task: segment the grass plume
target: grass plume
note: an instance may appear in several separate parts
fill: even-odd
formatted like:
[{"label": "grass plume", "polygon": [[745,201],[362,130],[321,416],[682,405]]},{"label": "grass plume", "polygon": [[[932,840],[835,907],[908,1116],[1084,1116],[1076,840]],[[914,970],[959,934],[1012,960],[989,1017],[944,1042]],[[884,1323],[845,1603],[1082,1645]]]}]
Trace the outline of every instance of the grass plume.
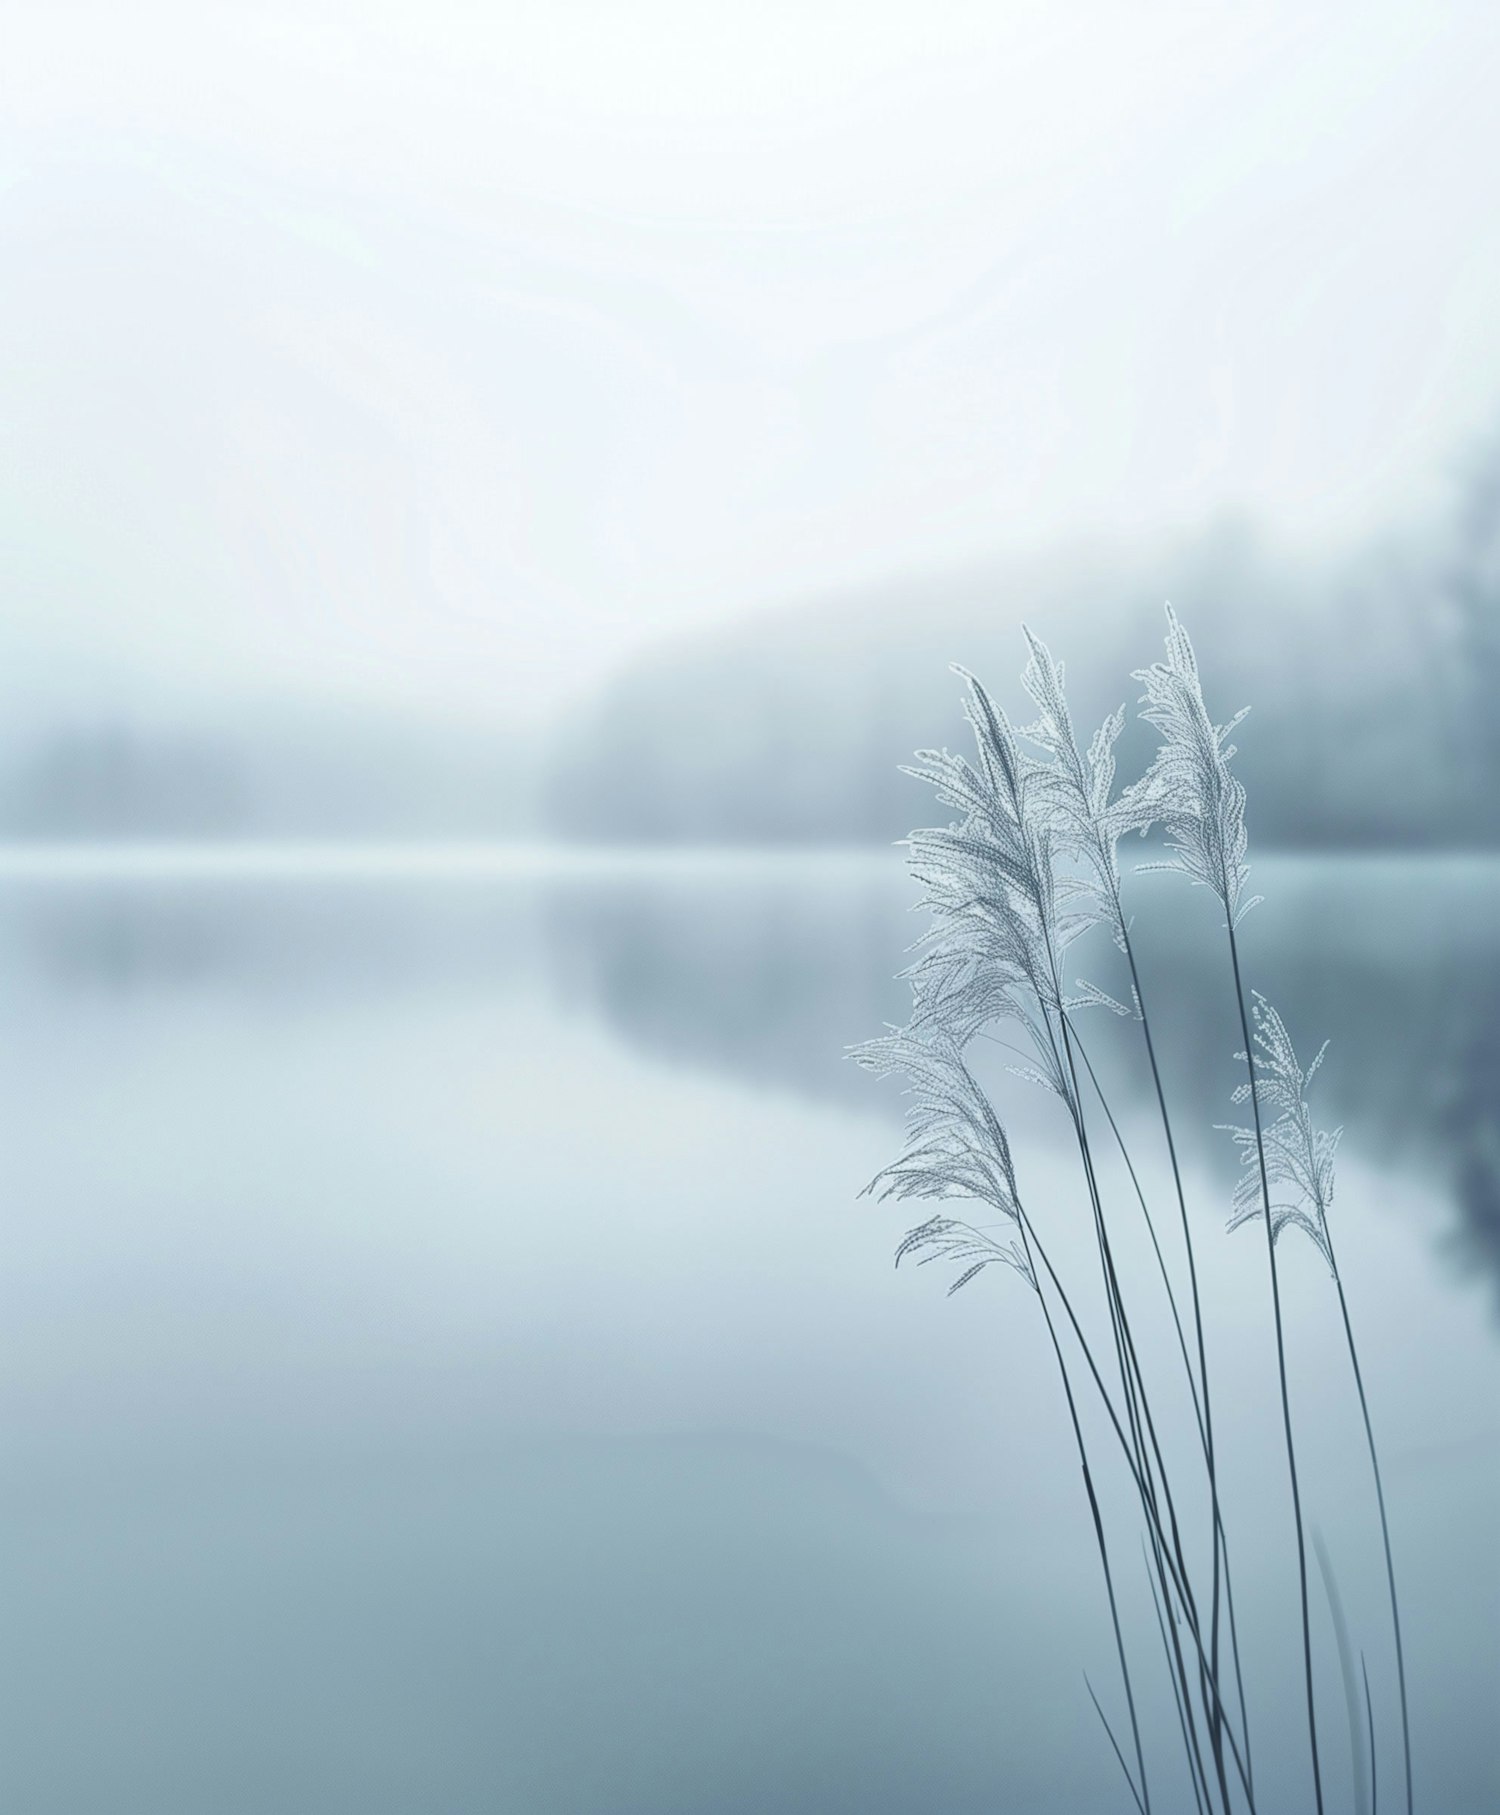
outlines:
[{"label": "grass plume", "polygon": [[[1242,712],[1219,724],[1208,713],[1192,642],[1169,606],[1164,658],[1136,673],[1160,747],[1140,778],[1119,786],[1115,750],[1126,720],[1122,706],[1084,744],[1074,728],[1061,661],[1029,630],[1022,684],[1036,716],[1019,730],[976,678],[960,669],[973,755],[921,750],[910,770],[953,817],[912,832],[904,844],[929,922],[903,975],[911,988],[910,1021],[853,1050],[867,1071],[906,1078],[910,1103],[902,1151],[865,1188],[878,1199],[973,1203],[972,1217],[938,1210],[906,1231],[895,1258],[951,1267],[950,1294],[997,1265],[1019,1276],[1035,1297],[1064,1396],[1105,1586],[1129,1732],[1117,1731],[1091,1681],[1087,1689],[1136,1808],[1153,1807],[1132,1651],[1117,1587],[1100,1470],[1123,1469],[1155,1604],[1157,1662],[1165,1661],[1184,1769],[1203,1815],[1258,1808],[1222,1490],[1222,1432],[1215,1427],[1208,1323],[1178,1142],[1126,907],[1118,845],[1127,834],[1157,832],[1168,855],[1138,868],[1179,872],[1221,903],[1245,1077],[1233,1100],[1251,1105],[1250,1125],[1230,1128],[1242,1165],[1227,1217],[1231,1230],[1258,1221],[1264,1226],[1287,1483],[1297,1550],[1303,1699],[1312,1802],[1324,1812],[1304,1522],[1278,1261],[1280,1235],[1297,1228],[1321,1251],[1335,1284],[1376,1486],[1395,1640],[1408,1815],[1412,1808],[1405,1666],[1383,1485],[1346,1295],[1328,1222],[1339,1133],[1315,1126],[1307,1099],[1326,1047],[1304,1069],[1279,1011],[1245,984],[1238,931],[1250,908],[1246,793],[1230,766]],[[1077,1151],[1083,1219],[1098,1266],[1092,1278],[1060,1268],[1023,1196],[1008,1131],[969,1054],[981,1038],[1010,1053],[1009,1071],[1054,1098]],[[1157,1113],[1179,1231],[1167,1252],[1150,1195],[1084,1040],[1083,1019],[1097,1012],[1134,1024]],[[1155,1260],[1154,1287],[1145,1291],[1121,1261],[1122,1217],[1109,1186],[1109,1146],[1117,1149]],[[1116,992],[1069,977],[1076,943],[1101,926],[1122,958],[1128,986]],[[1167,1314],[1182,1368],[1175,1384],[1149,1367],[1139,1333]],[[1161,1402],[1186,1390],[1194,1443],[1174,1442]],[[1354,1705],[1352,1665],[1340,1627],[1346,1698]],[[1372,1793],[1376,1741],[1365,1676]],[[1092,1436],[1083,1395],[1104,1415]]]}]

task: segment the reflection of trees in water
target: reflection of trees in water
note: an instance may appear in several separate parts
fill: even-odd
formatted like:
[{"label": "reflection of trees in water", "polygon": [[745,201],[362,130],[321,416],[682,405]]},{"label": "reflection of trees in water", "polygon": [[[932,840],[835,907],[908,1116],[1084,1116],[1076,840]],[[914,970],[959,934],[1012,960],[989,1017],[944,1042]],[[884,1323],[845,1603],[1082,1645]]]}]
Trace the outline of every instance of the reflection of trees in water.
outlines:
[{"label": "reflection of trees in water", "polygon": [[[763,860],[554,876],[550,882],[238,883],[135,883],[81,891],[66,883],[15,891],[0,922],[0,966],[88,992],[153,994],[218,988],[280,995],[488,989],[535,966],[534,927],[542,928],[553,986],[599,1014],[629,1044],[676,1062],[874,1113],[897,1113],[901,1103],[842,1058],[845,1046],[905,1017],[906,989],[892,977],[924,922],[908,911],[914,893],[894,851],[875,858]],[[1351,1147],[1420,1170],[1448,1190],[1460,1215],[1455,1252],[1500,1282],[1500,870],[1487,864],[1303,862],[1256,866],[1269,900],[1244,925],[1249,977],[1281,1007],[1301,1050],[1334,1041],[1318,1086],[1323,1118],[1349,1124]],[[1209,903],[1163,877],[1135,884],[1142,972],[1186,1143],[1197,1142],[1227,1177],[1228,1155],[1210,1125],[1229,1120],[1239,1041],[1216,916]],[[1124,1026],[1105,1015],[1085,1024],[1089,1048],[1118,1107],[1149,1113],[1149,1087]],[[1119,991],[1111,947],[1097,935],[1075,949],[1073,972]]]},{"label": "reflection of trees in water", "polygon": [[[1338,939],[1336,918],[1308,940],[1278,929],[1257,951],[1256,982],[1285,1012],[1300,1047],[1310,1055],[1325,1036],[1333,1042],[1316,1087],[1320,1121],[1346,1124],[1348,1145],[1369,1157],[1418,1169],[1450,1196],[1459,1219],[1453,1250],[1466,1265],[1485,1269],[1500,1287],[1500,916],[1481,926],[1431,912],[1422,924],[1421,943],[1411,942],[1411,923],[1372,904],[1351,948]],[[1166,1019],[1177,1052],[1207,1050],[1201,1031],[1184,1040],[1181,1022],[1196,1015],[1201,1025],[1218,1023],[1205,998],[1222,982],[1205,966],[1202,997],[1194,990],[1172,996]],[[1220,1065],[1181,1068],[1178,1089],[1188,1095],[1200,1122],[1225,1120]]]},{"label": "reflection of trees in water", "polygon": [[87,994],[153,996],[211,990],[274,994],[380,995],[441,987],[470,991],[524,963],[530,902],[508,878],[495,887],[415,877],[341,879],[313,874],[308,877],[164,878],[105,883],[33,882],[12,890],[0,916],[0,971],[40,976],[50,986]]},{"label": "reflection of trees in water", "polygon": [[101,890],[42,888],[11,905],[6,927],[20,942],[28,964],[69,987],[115,993],[137,988],[160,991],[197,985],[236,970],[258,925],[241,914],[225,913],[221,903],[203,899],[201,891],[147,891],[119,885]]},{"label": "reflection of trees in water", "polygon": [[684,1065],[703,1065],[756,1084],[878,1109],[867,1078],[843,1059],[843,1047],[904,1016],[908,992],[891,974],[921,925],[907,910],[911,892],[859,863],[820,865],[815,860],[800,866],[734,864],[690,874],[632,874],[613,879],[559,882],[547,920],[557,981],[564,994],[592,1006],[629,1043]]},{"label": "reflection of trees in water", "polygon": [[[1363,1153],[1418,1166],[1449,1189],[1460,1217],[1457,1251],[1500,1281],[1500,913],[1500,871],[1490,865],[1304,863],[1260,866],[1256,877],[1272,899],[1246,923],[1244,938],[1251,979],[1281,1007],[1300,1046],[1311,1052],[1326,1035],[1334,1041],[1319,1086],[1325,1118],[1344,1122]],[[894,855],[880,864],[734,866],[690,876],[649,875],[560,885],[548,916],[558,979],[632,1044],[668,1059],[876,1112],[895,1104],[842,1059],[843,1047],[905,1014],[905,990],[891,975],[923,922],[906,911],[913,894]],[[1215,912],[1200,897],[1160,879],[1139,885],[1143,977],[1188,1139],[1214,1143],[1211,1124],[1229,1119],[1238,1036]],[[1099,1019],[1089,1036],[1117,1103],[1147,1109],[1148,1079],[1120,1048],[1120,1025]],[[1110,988],[1111,947],[1077,947],[1077,970]]]},{"label": "reflection of trees in water", "polygon": [[1447,1167],[1462,1216],[1457,1246],[1462,1258],[1491,1272],[1500,1284],[1500,987],[1493,975],[1483,991],[1454,990],[1451,1004],[1460,1039],[1458,1055],[1448,1072],[1447,1086],[1435,1119],[1436,1146],[1447,1148]]}]

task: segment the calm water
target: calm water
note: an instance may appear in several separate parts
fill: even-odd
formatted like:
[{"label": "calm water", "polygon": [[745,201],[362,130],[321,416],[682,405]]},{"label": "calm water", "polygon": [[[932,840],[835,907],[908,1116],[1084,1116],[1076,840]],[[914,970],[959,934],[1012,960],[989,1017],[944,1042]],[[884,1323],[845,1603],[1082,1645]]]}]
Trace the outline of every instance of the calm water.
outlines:
[{"label": "calm water", "polygon": [[[169,853],[120,863],[8,860],[0,867],[5,1545],[0,1806],[19,1815],[406,1814],[592,1815],[1121,1809],[1127,1805],[1081,1679],[1118,1701],[1087,1519],[1034,1304],[1012,1277],[987,1276],[950,1302],[934,1272],[891,1271],[901,1210],[854,1200],[899,1137],[899,1100],[840,1059],[840,1047],[902,1014],[891,974],[916,930],[897,856],[607,861],[493,854],[177,859]],[[1346,1122],[1337,1227],[1384,1452],[1408,1625],[1420,1794],[1432,1815],[1494,1809],[1500,1781],[1500,864],[1285,861],[1256,866],[1267,900],[1244,931],[1250,965],[1308,1047],[1335,1038],[1321,1082],[1328,1117]],[[1236,1041],[1210,905],[1158,878],[1139,884],[1140,936],[1177,1091],[1213,1330],[1256,1737],[1270,1808],[1298,1810],[1297,1619],[1258,1234],[1221,1235]],[[1327,1538],[1378,1700],[1391,1679],[1367,1486],[1326,1279],[1308,1251],[1289,1251],[1287,1292],[1310,1512]],[[996,1071],[1035,1214],[1080,1268],[1079,1184],[1051,1104]],[[1147,1103],[1116,1025],[1098,1027],[1097,1062],[1148,1185],[1161,1187]],[[1351,1806],[1342,1692],[1331,1660],[1322,1693],[1332,1809]],[[1165,1734],[1171,1711],[1145,1652],[1149,1731]],[[1190,1807],[1186,1782],[1161,1771],[1159,1808]],[[1126,1591],[1129,1620],[1151,1620],[1143,1577]]]}]

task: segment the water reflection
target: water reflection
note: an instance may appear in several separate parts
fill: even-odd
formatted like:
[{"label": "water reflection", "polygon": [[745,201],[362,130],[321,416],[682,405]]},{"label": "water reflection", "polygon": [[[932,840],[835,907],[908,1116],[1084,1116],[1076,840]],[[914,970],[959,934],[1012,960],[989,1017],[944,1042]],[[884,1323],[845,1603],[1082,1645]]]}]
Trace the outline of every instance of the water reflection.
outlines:
[{"label": "water reflection", "polygon": [[[782,1809],[1118,1808],[1112,1761],[1089,1748],[1078,1662],[1107,1654],[1077,1484],[1036,1376],[1035,1333],[1004,1291],[945,1303],[926,1278],[897,1277],[852,1191],[883,1154],[897,1104],[839,1056],[843,1045],[903,1013],[898,954],[918,932],[896,852],[873,857],[494,863],[447,875],[413,869],[10,880],[0,890],[0,1143],[6,1155],[6,1267],[0,1271],[0,1373],[10,1650],[0,1666],[0,1798],[7,1807],[136,1811],[559,1808],[581,1815]],[[1487,866],[1261,865],[1268,902],[1245,931],[1251,963],[1308,1041],[1332,1032],[1328,1106],[1347,1119],[1350,1215],[1390,1178],[1396,1203],[1363,1251],[1360,1305],[1391,1339],[1372,1356],[1409,1588],[1430,1807],[1491,1807],[1494,1588],[1494,1343],[1476,1306],[1428,1258],[1430,1185],[1462,1204],[1462,1258],[1495,1271],[1497,878]],[[1236,1044],[1211,911],[1183,892],[1140,923],[1144,963],[1193,1133],[1193,1186],[1231,1159],[1208,1125],[1225,1114]],[[1260,1479],[1256,1339],[1229,1316],[1221,1361],[1246,1406],[1245,1501]],[[1308,1470],[1329,1530],[1361,1529],[1363,1477],[1335,1445]],[[1113,1097],[1146,1106],[1103,1021],[1097,1049]],[[1285,1608],[1268,1565],[1265,1644],[1280,1644]],[[1064,1203],[1061,1158],[1039,1154],[1036,1175]]]},{"label": "water reflection", "polygon": [[150,875],[130,880],[48,879],[11,883],[0,925],[4,988],[92,995],[155,995],[252,989],[299,997],[403,994],[414,990],[482,988],[522,972],[531,958],[524,930],[531,898],[524,880],[487,886],[421,873],[326,873],[315,862],[304,872],[274,876]]},{"label": "water reflection", "polygon": [[[922,927],[897,852],[536,866],[461,878],[395,869],[385,876],[263,877],[32,882],[14,889],[0,921],[1,987],[109,995],[239,991],[306,999],[528,987],[600,1018],[630,1047],[670,1063],[874,1114],[898,1106],[844,1059],[845,1045],[904,1017],[907,991],[893,976]],[[1254,878],[1268,898],[1245,925],[1244,942],[1252,978],[1281,1006],[1300,1044],[1334,1041],[1320,1087],[1327,1117],[1347,1124],[1351,1148],[1441,1182],[1455,1208],[1454,1258],[1500,1281],[1500,866],[1487,860],[1263,859]],[[1228,1116],[1238,1038],[1215,911],[1199,894],[1157,878],[1136,882],[1138,945],[1151,1009],[1186,1122],[1204,1131]],[[1091,1035],[1117,1104],[1142,1106],[1147,1082],[1139,1065],[1109,1061],[1120,1030],[1104,1025]],[[1076,968],[1119,990],[1113,950],[1082,945]]]},{"label": "water reflection", "polygon": [[[1268,898],[1246,924],[1243,938],[1252,980],[1279,1004],[1308,1054],[1325,1036],[1334,1042],[1320,1085],[1326,1116],[1347,1124],[1351,1147],[1443,1182],[1457,1211],[1454,1254],[1500,1281],[1500,867],[1484,859],[1428,861],[1288,858],[1262,861],[1254,878]],[[892,974],[923,923],[911,913],[912,890],[891,856],[707,870],[686,881],[639,873],[606,888],[568,880],[554,887],[546,921],[558,989],[594,1008],[630,1044],[670,1061],[865,1109],[891,1102],[840,1057],[844,1045],[903,1017],[907,994]],[[1166,877],[1136,882],[1138,940],[1149,1003],[1187,1119],[1203,1127],[1228,1119],[1239,1045],[1221,932],[1212,904]],[[1106,987],[1121,988],[1108,945],[1076,948],[1078,968]],[[1141,1067],[1119,1063],[1109,1071],[1112,1098],[1142,1104],[1149,1084]],[[1107,1048],[1119,1035],[1107,1026],[1091,1036]]]},{"label": "water reflection", "polygon": [[572,879],[553,885],[546,918],[552,978],[566,999],[585,1002],[633,1045],[679,1064],[709,1067],[747,1082],[785,1088],[819,1099],[871,1106],[869,1080],[843,1059],[844,1046],[904,1016],[907,990],[893,978],[901,952],[921,931],[895,864],[853,857],[710,866],[666,879],[644,870],[603,885]]}]

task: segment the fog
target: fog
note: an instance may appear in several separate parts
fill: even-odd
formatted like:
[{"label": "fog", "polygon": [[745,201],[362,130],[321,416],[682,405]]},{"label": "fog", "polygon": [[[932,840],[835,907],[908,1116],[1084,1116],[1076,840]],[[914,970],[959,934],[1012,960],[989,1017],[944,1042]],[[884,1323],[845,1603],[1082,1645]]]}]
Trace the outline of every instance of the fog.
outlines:
[{"label": "fog", "polygon": [[1492,96],[1495,20],[1485,6],[1046,7],[465,7],[27,7],[7,24],[1,218],[4,234],[5,720],[130,709],[153,724],[255,691],[531,726],[586,694],[632,652],[754,609],[1063,545],[1080,534],[1194,533],[1228,509],[1294,548],[1324,552],[1442,516],[1460,456],[1500,408],[1500,231],[1483,176],[1500,158]]},{"label": "fog", "polygon": [[[1417,1807],[1478,1815],[1500,1803],[1500,1436],[1500,210],[1500,15],[1484,4],[580,3],[59,4],[10,8],[0,42],[0,1288],[0,1805],[36,1815],[469,1815],[974,1815],[999,1808],[1113,1815],[1130,1801],[1087,1695],[1120,1722],[1120,1682],[1063,1392],[1023,1281],[997,1266],[948,1302],[939,1268],[891,1267],[912,1207],[858,1196],[899,1143],[901,1099],[845,1055],[906,1015],[914,890],[889,843],[935,811],[900,763],[964,740],[957,661],[1020,715],[1024,624],[1057,650],[1084,739],[1160,652],[1168,598],[1190,628],[1215,719],[1235,713],[1257,907],[1241,933],[1247,977],[1282,1006],[1304,1059],[1331,1037],[1314,1108],[1345,1125],[1335,1219],[1383,1460],[1408,1651]],[[1263,1242],[1229,1234],[1239,1024],[1215,905],[1125,856],[1124,886],[1177,1132],[1168,1157],[1131,1024],[1078,1008],[1114,1147],[1078,1158],[1065,1112],[976,1039],[971,1055],[1063,1277],[1088,1281],[1062,1352],[1106,1332],[1089,1199],[1106,1196],[1167,1456],[1190,1477],[1186,1557],[1207,1567],[1197,1436],[1135,1201],[1169,1205],[1165,1273],[1192,1227],[1207,1322],[1262,1812],[1306,1807],[1294,1548]],[[1381,1808],[1399,1806],[1396,1660],[1356,1394],[1324,1265],[1303,1241],[1281,1278],[1309,1529],[1328,1538],[1375,1712]],[[1076,1432],[1100,1470],[1159,1815],[1200,1806],[1159,1656],[1141,1508],[1088,1389]],[[1312,1614],[1329,1815],[1363,1806],[1330,1590]],[[1124,999],[1123,958],[1096,927],[1079,964]],[[1139,775],[1155,736],[1133,716],[1118,744],[1122,782]]]}]

